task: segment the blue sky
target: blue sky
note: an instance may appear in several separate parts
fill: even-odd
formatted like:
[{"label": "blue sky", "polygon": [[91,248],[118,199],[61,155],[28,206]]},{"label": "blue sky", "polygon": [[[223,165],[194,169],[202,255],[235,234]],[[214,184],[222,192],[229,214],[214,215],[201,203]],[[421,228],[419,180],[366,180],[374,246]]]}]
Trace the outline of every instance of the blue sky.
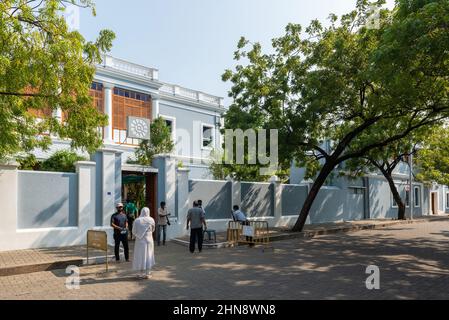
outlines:
[{"label": "blue sky", "polygon": [[[356,0],[125,0],[95,0],[98,15],[93,18],[88,10],[81,11],[80,31],[88,40],[93,40],[101,29],[112,29],[117,35],[112,52],[114,56],[159,69],[159,77],[161,81],[173,83],[219,96],[226,97],[230,84],[221,82],[221,76],[224,70],[233,66],[233,52],[240,37],[244,36],[250,40],[261,42],[264,48],[269,48],[271,39],[282,34],[287,23],[291,22],[306,25],[315,17],[324,22],[330,13],[342,14],[353,10]],[[224,103],[229,104],[230,100],[226,98]],[[394,0],[389,0],[390,6]]]}]

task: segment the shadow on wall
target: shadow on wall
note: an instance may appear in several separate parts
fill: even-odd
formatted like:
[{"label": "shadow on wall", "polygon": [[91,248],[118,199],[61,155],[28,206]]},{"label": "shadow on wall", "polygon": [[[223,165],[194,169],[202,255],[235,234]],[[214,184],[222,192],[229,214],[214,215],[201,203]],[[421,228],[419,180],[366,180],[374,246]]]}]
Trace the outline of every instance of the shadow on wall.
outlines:
[{"label": "shadow on wall", "polygon": [[[67,195],[56,202],[52,204],[48,207],[40,211],[34,218],[32,224],[42,226],[46,222],[50,220],[54,220],[56,215],[64,206],[69,199]],[[68,220],[70,220],[69,214],[67,211],[66,216],[68,217],[60,217],[59,222],[55,221],[51,221],[51,227],[61,227],[72,226]]]},{"label": "shadow on wall", "polygon": [[17,228],[22,229],[55,228],[76,226],[78,221],[78,183],[76,174],[68,173],[26,172],[19,171],[18,178],[18,203]]},{"label": "shadow on wall", "polygon": [[319,192],[313,204],[309,215],[311,223],[323,223],[328,222],[341,221],[345,219],[344,205],[346,198],[346,192],[342,190],[335,187],[323,187]]},{"label": "shadow on wall", "polygon": [[[380,179],[370,179],[369,183],[370,183],[369,191],[370,207],[370,211],[369,209],[371,219],[375,219],[390,218],[397,217],[397,208],[395,213],[391,206],[390,194],[391,192],[388,187],[388,193],[386,193],[385,187]],[[384,196],[381,195],[385,193],[389,195],[388,199]]]},{"label": "shadow on wall", "polygon": [[298,216],[308,193],[308,187],[305,185],[282,185],[281,201],[282,203],[282,216],[286,217],[288,216],[292,217],[294,216]]},{"label": "shadow on wall", "polygon": [[273,184],[252,183],[242,182],[241,185],[241,205],[242,211],[246,213],[250,217],[269,217],[274,216],[273,195]]},{"label": "shadow on wall", "polygon": [[232,183],[225,181],[203,181],[189,180],[189,208],[193,207],[193,201],[201,199],[202,200],[207,219],[231,219],[232,199]]}]

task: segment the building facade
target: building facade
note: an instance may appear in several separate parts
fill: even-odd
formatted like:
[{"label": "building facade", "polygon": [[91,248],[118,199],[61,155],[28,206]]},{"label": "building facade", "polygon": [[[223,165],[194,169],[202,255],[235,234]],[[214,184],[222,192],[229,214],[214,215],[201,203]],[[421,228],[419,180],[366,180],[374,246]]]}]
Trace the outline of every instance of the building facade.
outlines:
[{"label": "building facade", "polygon": [[[99,129],[103,137],[105,147],[114,149],[122,153],[122,164],[126,167],[128,161],[133,159],[135,149],[139,143],[138,139],[129,138],[127,132],[127,117],[134,117],[147,119],[151,121],[158,117],[162,117],[170,128],[175,147],[171,155],[177,162],[190,169],[190,178],[202,179],[211,177],[208,168],[208,163],[211,150],[220,148],[222,142],[220,132],[220,127],[223,122],[222,117],[226,110],[223,104],[223,98],[164,82],[159,80],[159,70],[143,66],[109,56],[105,56],[103,64],[98,66],[90,92],[97,110],[107,115],[109,119],[109,125]],[[36,151],[36,156],[41,159],[45,159],[57,150],[70,148],[68,142],[56,139],[48,152]]]},{"label": "building facade", "polygon": [[[330,217],[320,216],[321,219],[326,219],[322,222],[332,221],[336,216],[340,216],[340,220],[382,219],[396,219],[398,208],[391,191],[388,182],[380,172],[374,172],[364,175],[364,177],[353,179],[340,175],[339,171],[344,169],[344,164],[343,167],[335,170],[334,174],[330,177],[324,189],[332,189],[336,192],[352,194],[354,198],[349,207],[345,208],[341,208],[337,210],[340,214],[334,212]],[[393,173],[393,178],[398,191],[406,205],[406,213],[407,217],[416,217],[432,215],[449,214],[449,187],[436,184],[429,186],[414,180],[412,191],[410,191],[410,175],[408,163],[401,162],[397,167]],[[313,181],[305,179],[305,169],[297,167],[293,163],[290,173],[290,183],[295,184],[309,184]]]}]

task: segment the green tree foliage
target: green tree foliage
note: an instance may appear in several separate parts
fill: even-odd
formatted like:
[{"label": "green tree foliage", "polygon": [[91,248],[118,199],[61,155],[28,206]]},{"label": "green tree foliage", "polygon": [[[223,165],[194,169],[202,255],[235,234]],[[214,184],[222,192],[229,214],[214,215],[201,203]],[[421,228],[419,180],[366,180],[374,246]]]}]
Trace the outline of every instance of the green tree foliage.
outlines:
[{"label": "green tree foliage", "polygon": [[[243,181],[251,181],[262,182],[267,181],[271,176],[265,176],[260,174],[260,169],[267,165],[261,165],[257,160],[257,164],[250,164],[248,151],[248,147],[244,149],[244,164],[238,164],[226,161],[226,153],[214,150],[211,157],[212,159],[209,169],[214,178],[222,180],[228,176],[236,180]],[[242,111],[236,104],[233,104],[224,117],[224,127],[221,131],[224,135],[226,129],[240,129],[244,132],[249,129],[264,129],[264,119],[261,113],[249,111],[249,112]],[[289,170],[291,166],[291,161],[285,158],[281,158],[278,164],[279,169],[274,174],[278,176],[282,181],[287,181],[289,177]],[[270,139],[268,132],[266,144],[267,148],[266,152],[269,153]],[[234,150],[236,149],[236,139],[232,142]],[[259,150],[259,141],[257,141],[256,150]],[[244,139],[246,145],[249,139]],[[226,75],[223,75],[224,79],[226,79]],[[222,145],[223,150],[226,145]]]},{"label": "green tree foliage", "polygon": [[29,154],[29,155],[17,159],[17,161],[19,165],[19,170],[39,171],[41,166],[41,161],[38,160],[33,154]]},{"label": "green tree foliage", "polygon": [[128,190],[128,199],[135,201],[136,206],[139,210],[140,209],[146,206],[145,186],[145,182],[137,182],[133,183],[127,184]]},{"label": "green tree foliage", "polygon": [[138,148],[135,152],[135,156],[138,164],[150,166],[152,163],[154,156],[158,154],[164,154],[172,152],[174,145],[172,139],[172,135],[170,129],[163,118],[159,117],[152,122],[150,129],[150,140],[142,140]]},{"label": "green tree foliage", "polygon": [[436,183],[445,185],[449,185],[449,128],[445,127],[435,127],[430,133],[427,138],[422,144],[416,157],[416,165],[418,168],[417,179],[427,184]]},{"label": "green tree foliage", "polygon": [[[355,10],[339,18],[334,15],[330,16],[330,26],[325,27],[318,21],[314,21],[304,31],[300,25],[288,24],[285,35],[272,41],[273,53],[263,53],[260,43],[251,43],[242,37],[234,56],[239,63],[234,71],[228,70],[223,74],[223,80],[233,82],[229,95],[234,99],[229,111],[235,117],[245,117],[250,127],[279,128],[279,155],[282,161],[293,159],[308,169],[309,177],[315,178],[293,230],[298,231],[302,230],[312,205],[320,189],[333,170],[349,159],[360,158],[375,149],[381,149],[409,136],[413,132],[423,127],[435,125],[449,116],[448,90],[449,86],[449,29],[447,22],[449,18],[449,0],[399,0],[393,11],[380,9],[379,28],[369,28],[365,25],[372,15],[371,4],[368,0],[358,0]],[[385,1],[377,1],[374,5],[381,6]]]},{"label": "green tree foliage", "polygon": [[[209,165],[209,171],[215,179],[220,180],[224,180],[229,177],[235,180],[241,181],[245,181],[264,182],[268,181],[271,176],[260,175],[260,168],[264,167],[259,164],[246,164],[225,163],[225,157],[222,152],[218,152],[214,150],[211,154],[211,162]],[[289,168],[288,166],[284,169],[280,169],[274,174],[279,177],[281,181],[287,182],[289,178]],[[244,156],[245,160],[245,163],[247,162],[248,157],[246,153]]]},{"label": "green tree foliage", "polygon": [[73,151],[61,150],[56,152],[42,163],[40,167],[40,171],[61,172],[76,172],[75,163],[78,161],[84,161],[87,159],[79,155]]},{"label": "green tree foliage", "polygon": [[[107,118],[94,108],[89,92],[95,71],[95,64],[101,62],[101,53],[111,49],[114,32],[107,30],[101,31],[96,42],[87,42],[78,31],[70,31],[63,15],[67,3],[90,9],[96,14],[91,0],[1,0],[0,5],[0,129],[0,157],[4,158],[22,151],[26,152],[38,147],[46,149],[51,142],[50,136],[41,134],[49,132],[62,138],[71,139],[71,147],[94,151],[102,142],[96,127],[107,125]],[[49,115],[40,121],[36,121],[30,110],[49,110]],[[52,114],[59,107],[64,115],[64,123],[60,123]]]}]

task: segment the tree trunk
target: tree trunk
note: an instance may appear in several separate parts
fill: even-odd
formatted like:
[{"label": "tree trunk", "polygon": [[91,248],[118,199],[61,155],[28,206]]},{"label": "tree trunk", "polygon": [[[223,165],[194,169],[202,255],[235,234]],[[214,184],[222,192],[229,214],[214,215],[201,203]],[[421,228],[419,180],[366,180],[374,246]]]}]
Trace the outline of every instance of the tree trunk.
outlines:
[{"label": "tree trunk", "polygon": [[324,184],[327,178],[337,164],[337,163],[327,163],[323,167],[318,176],[314,182],[310,190],[302,207],[299,217],[297,221],[291,231],[297,232],[301,232],[302,231],[310,211],[311,207],[321,188]]},{"label": "tree trunk", "polygon": [[390,174],[386,172],[382,172],[384,176],[387,180],[394,199],[398,206],[398,219],[401,220],[406,220],[405,213],[405,204],[400,196],[391,174]]}]

